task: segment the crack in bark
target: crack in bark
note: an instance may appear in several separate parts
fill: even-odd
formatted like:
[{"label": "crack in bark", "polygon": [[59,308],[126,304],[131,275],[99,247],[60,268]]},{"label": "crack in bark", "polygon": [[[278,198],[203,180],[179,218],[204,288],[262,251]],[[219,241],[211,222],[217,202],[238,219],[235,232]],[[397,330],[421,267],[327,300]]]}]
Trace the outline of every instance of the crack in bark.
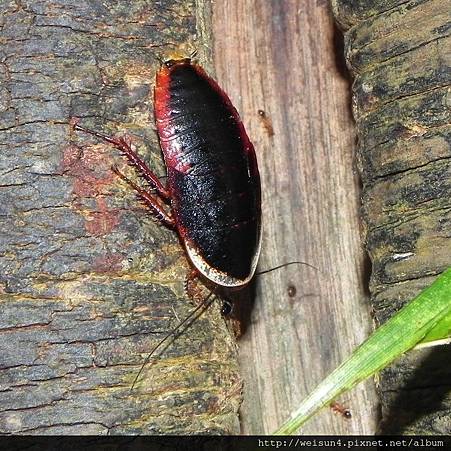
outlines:
[{"label": "crack in bark", "polygon": [[32,121],[20,122],[10,126],[2,128],[0,128],[0,131],[6,131],[22,127],[28,125],[36,124],[43,123],[41,124],[60,125],[68,125],[70,121],[47,120],[49,119],[37,119]]},{"label": "crack in bark", "polygon": [[[407,0],[397,3],[392,7],[385,10],[381,10],[367,16],[365,16],[357,20],[358,21],[345,30],[347,32],[351,31],[353,28],[357,28],[362,22],[366,22],[368,20],[381,15],[385,13],[390,12],[400,7],[401,6],[411,2],[413,0]],[[337,0],[331,0],[334,2]]]},{"label": "crack in bark", "polygon": [[[426,94],[431,93],[442,90],[446,93],[450,82],[446,81],[442,84],[438,85],[425,90],[419,91],[413,93],[401,95],[397,96],[386,101],[382,101],[376,104],[375,103],[375,108],[363,111],[361,108],[357,118],[355,122],[361,124],[366,118],[372,114],[377,114],[378,110],[386,106],[389,106],[405,99],[413,98],[417,96]],[[447,123],[443,125],[448,125]]]},{"label": "crack in bark", "polygon": [[[436,277],[441,274],[443,270],[439,268],[438,270],[434,270],[426,271],[419,275],[411,275],[404,278],[400,278],[396,280],[391,281],[387,280],[382,280],[376,284],[373,283],[371,286],[371,289],[373,296],[377,296],[382,292],[386,290],[387,287],[392,287],[402,283],[414,281],[423,279],[429,277]],[[388,308],[392,306],[387,306]]]},{"label": "crack in bark", "polygon": [[381,175],[374,175],[370,178],[371,177],[366,177],[364,181],[363,180],[364,189],[366,189],[374,184],[373,182],[381,180],[384,181],[394,176],[407,173],[415,171],[418,169],[424,168],[435,163],[439,161],[450,160],[451,156],[444,157],[439,157],[435,159],[429,161],[423,164],[418,165],[409,167],[404,169],[401,169],[394,171]]},{"label": "crack in bark", "polygon": [[58,403],[62,401],[67,401],[70,399],[68,398],[63,397],[61,398],[57,398],[49,402],[48,402],[34,406],[25,406],[14,408],[4,409],[0,409],[0,413],[5,413],[21,411],[30,411],[47,407],[51,407]]},{"label": "crack in bark", "polygon": [[70,427],[82,425],[99,425],[103,427],[108,431],[114,426],[108,426],[104,423],[93,421],[80,421],[82,422],[64,423],[56,423],[47,425],[43,425],[32,428],[21,429],[17,431],[13,432],[6,432],[5,435],[11,435],[19,433],[29,433],[35,431],[44,430],[59,427]]},{"label": "crack in bark", "polygon": [[[365,70],[361,71],[352,65],[352,61],[351,64],[350,62],[352,71],[356,74],[359,75],[369,72],[376,66],[380,65],[400,56],[405,55],[435,41],[441,40],[443,38],[435,38],[430,40],[429,40],[411,48],[391,56],[383,60],[378,61],[374,64],[365,66]],[[445,35],[443,39],[449,37],[449,35]]]},{"label": "crack in bark", "polygon": [[[379,147],[389,144],[400,142],[404,142],[406,139],[402,140],[398,137],[393,137],[380,142],[378,142],[371,146],[362,146],[362,139],[360,136],[358,150],[360,153],[364,152],[369,154],[370,152]],[[432,130],[439,128],[444,128],[448,127],[451,123],[447,122],[436,124],[427,124],[426,128],[428,133]],[[359,134],[361,129],[365,129],[367,128],[365,124],[359,124],[360,131],[358,129]],[[390,125],[394,125],[392,122]],[[381,126],[377,128],[383,128]]]},{"label": "crack in bark", "polygon": [[402,218],[400,218],[394,221],[385,222],[374,227],[369,227],[367,233],[368,235],[375,231],[378,231],[382,229],[388,228],[388,229],[397,227],[408,223],[424,215],[425,212],[439,212],[441,211],[446,212],[451,210],[451,205],[449,206],[442,206],[434,208],[426,209],[415,214],[417,212],[405,212]]}]

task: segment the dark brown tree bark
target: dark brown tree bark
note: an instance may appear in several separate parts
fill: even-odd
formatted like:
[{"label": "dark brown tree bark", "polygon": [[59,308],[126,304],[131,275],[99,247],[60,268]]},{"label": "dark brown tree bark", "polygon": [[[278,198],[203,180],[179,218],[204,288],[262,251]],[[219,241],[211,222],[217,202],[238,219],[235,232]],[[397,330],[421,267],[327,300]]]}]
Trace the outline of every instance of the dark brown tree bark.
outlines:
[{"label": "dark brown tree bark", "polygon": [[131,132],[140,153],[159,174],[164,174],[152,118],[152,89],[158,57],[180,47],[185,53],[197,47],[201,61],[210,61],[208,3],[181,0],[156,1],[139,0],[131,2],[10,0],[0,3],[0,131],[1,135],[0,180],[0,223],[1,229],[0,294],[0,434],[236,433],[239,429],[237,412],[241,397],[235,345],[215,305],[152,365],[148,365],[134,391],[129,389],[148,350],[194,308],[183,295],[183,281],[188,265],[176,235],[157,225],[110,170],[112,163],[125,168],[124,160],[110,147],[91,138],[70,134],[69,117],[78,115],[85,126],[111,133]]},{"label": "dark brown tree bark", "polygon": [[[435,276],[451,264],[451,165],[449,92],[451,39],[449,27],[449,4],[443,0],[385,1],[368,0],[361,2],[334,0],[333,5],[336,18],[345,31],[346,61],[354,77],[353,104],[359,139],[358,157],[363,186],[363,219],[365,224],[367,248],[372,261],[370,288],[377,323],[383,322],[433,280]],[[443,434],[451,432],[451,346],[411,352],[380,374],[379,385],[383,417],[380,429],[381,433],[434,433]]]}]

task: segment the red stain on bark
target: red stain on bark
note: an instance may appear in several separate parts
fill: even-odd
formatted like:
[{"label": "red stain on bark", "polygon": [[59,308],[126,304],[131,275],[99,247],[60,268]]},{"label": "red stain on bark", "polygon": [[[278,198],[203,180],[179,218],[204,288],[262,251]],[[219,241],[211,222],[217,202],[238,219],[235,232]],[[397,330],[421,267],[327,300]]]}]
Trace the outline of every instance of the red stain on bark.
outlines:
[{"label": "red stain on bark", "polygon": [[112,161],[110,156],[110,152],[99,145],[79,147],[74,145],[70,145],[65,149],[61,163],[62,171],[74,178],[73,189],[73,193],[78,197],[92,197],[104,193],[104,187],[112,182],[114,176],[111,170]]},{"label": "red stain on bark", "polygon": [[108,193],[108,188],[112,183],[115,176],[111,170],[111,166],[113,162],[110,155],[110,149],[105,149],[102,145],[82,146],[70,145],[64,151],[61,166],[63,173],[73,177],[73,193],[77,199],[96,197],[97,207],[95,211],[88,212],[84,209],[80,209],[81,213],[85,218],[85,228],[90,235],[97,236],[105,235],[111,232],[120,222],[120,213],[118,209],[112,209],[108,207],[106,200],[104,196]]},{"label": "red stain on bark", "polygon": [[86,219],[85,223],[85,227],[89,234],[97,236],[105,235],[109,233],[119,224],[120,220],[120,212],[116,209],[109,209],[106,203],[105,198],[97,198],[97,211],[89,212]]},{"label": "red stain on bark", "polygon": [[100,256],[95,259],[93,263],[93,267],[94,271],[101,273],[106,273],[118,271],[122,269],[122,265],[121,264],[123,257],[122,255],[114,253],[109,253],[105,255]]}]

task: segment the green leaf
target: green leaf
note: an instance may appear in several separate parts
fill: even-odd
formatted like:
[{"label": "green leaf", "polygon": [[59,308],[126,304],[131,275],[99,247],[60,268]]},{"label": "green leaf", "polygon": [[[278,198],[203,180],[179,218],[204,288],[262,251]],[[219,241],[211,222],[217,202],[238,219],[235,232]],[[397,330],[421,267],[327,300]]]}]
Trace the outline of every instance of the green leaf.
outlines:
[{"label": "green leaf", "polygon": [[355,350],[351,356],[319,384],[316,388],[301,404],[297,411],[292,414],[291,418],[278,429],[274,434],[294,434],[299,427],[321,408],[329,404],[338,396],[388,365],[395,359],[419,343],[449,337],[449,329],[451,313],[451,268],[448,268],[428,287],[390,319],[375,331],[370,337]]},{"label": "green leaf", "polygon": [[433,346],[439,344],[451,343],[451,311],[441,319],[426,335],[415,347],[415,349],[420,348]]}]

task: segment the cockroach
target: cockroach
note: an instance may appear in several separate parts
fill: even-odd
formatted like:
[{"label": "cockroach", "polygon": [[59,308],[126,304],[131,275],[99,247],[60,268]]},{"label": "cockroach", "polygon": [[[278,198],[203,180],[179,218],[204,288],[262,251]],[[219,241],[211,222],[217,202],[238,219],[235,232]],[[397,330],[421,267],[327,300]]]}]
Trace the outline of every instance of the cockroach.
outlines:
[{"label": "cockroach", "polygon": [[[115,168],[116,174],[132,187],[154,216],[161,224],[176,231],[191,263],[197,274],[204,277],[216,287],[234,289],[241,289],[249,283],[255,273],[261,246],[261,186],[255,151],[238,114],[227,95],[203,69],[189,58],[165,60],[157,73],[154,94],[154,113],[158,136],[167,171],[167,180],[165,186],[133,149],[131,142],[126,137],[110,137],[80,126],[76,118],[71,120],[74,129],[93,135],[104,140],[120,150],[139,174],[143,176],[155,193],[136,184]],[[177,327],[177,331],[199,311],[199,307]]]},{"label": "cockroach", "polygon": [[254,148],[248,137],[238,114],[227,95],[218,85],[199,65],[192,63],[190,59],[168,61],[163,65],[157,75],[155,91],[155,116],[159,138],[168,173],[168,189],[175,226],[193,265],[201,274],[216,285],[228,287],[242,287],[250,281],[256,269],[261,245],[261,195],[260,180]]},{"label": "cockroach", "polygon": [[274,136],[274,131],[271,119],[269,117],[265,111],[261,109],[260,108],[257,112],[261,120],[261,122],[268,136],[270,137]]},{"label": "cockroach", "polygon": [[341,404],[335,401],[330,404],[330,408],[331,408],[333,412],[341,415],[345,418],[347,419],[351,419],[352,418],[352,414],[349,408],[345,407]]},{"label": "cockroach", "polygon": [[257,265],[261,244],[261,194],[260,179],[254,147],[248,137],[237,111],[226,94],[219,86],[199,65],[192,62],[190,58],[164,61],[157,74],[154,95],[154,108],[157,131],[167,171],[166,187],[136,153],[125,138],[112,138],[84,128],[75,123],[75,129],[89,133],[105,140],[119,149],[156,192],[155,194],[138,186],[116,170],[117,174],[129,184],[161,223],[177,232],[189,258],[196,271],[217,286],[233,288],[243,287],[252,279]]}]

